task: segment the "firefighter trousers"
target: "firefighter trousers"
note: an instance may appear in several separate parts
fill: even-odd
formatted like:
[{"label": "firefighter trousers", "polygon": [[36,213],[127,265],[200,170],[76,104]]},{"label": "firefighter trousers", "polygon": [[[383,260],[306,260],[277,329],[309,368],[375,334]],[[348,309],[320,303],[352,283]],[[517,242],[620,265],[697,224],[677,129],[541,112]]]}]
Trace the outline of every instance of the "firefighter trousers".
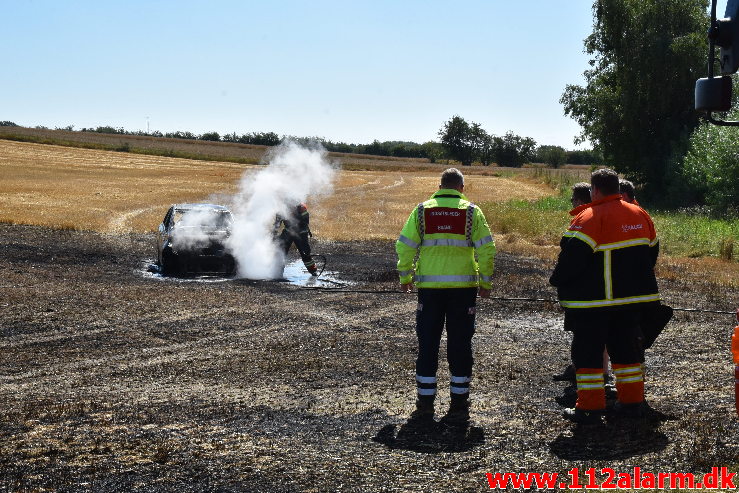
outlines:
[{"label": "firefighter trousers", "polygon": [[576,378],[578,397],[576,407],[585,410],[605,410],[605,394],[602,356],[604,349],[608,350],[616,381],[618,400],[624,404],[635,404],[644,401],[643,364],[644,360],[643,339],[639,325],[641,318],[641,307],[612,310],[586,310],[574,314],[572,352],[572,359],[576,369]]},{"label": "firefighter trousers", "polygon": [[294,243],[298,251],[305,266],[309,268],[315,265],[311,255],[311,250],[307,233],[293,234],[284,229],[279,237],[279,242],[282,247],[284,253],[287,255],[291,246]]},{"label": "firefighter trousers", "polygon": [[418,339],[418,355],[416,363],[416,375],[418,397],[432,398],[436,395],[438,362],[440,343],[445,324],[447,333],[447,357],[450,373],[450,390],[453,398],[468,398],[473,365],[472,340],[475,329],[475,312],[477,288],[444,288],[440,289],[420,288],[418,292],[418,305],[416,315],[416,331]]}]

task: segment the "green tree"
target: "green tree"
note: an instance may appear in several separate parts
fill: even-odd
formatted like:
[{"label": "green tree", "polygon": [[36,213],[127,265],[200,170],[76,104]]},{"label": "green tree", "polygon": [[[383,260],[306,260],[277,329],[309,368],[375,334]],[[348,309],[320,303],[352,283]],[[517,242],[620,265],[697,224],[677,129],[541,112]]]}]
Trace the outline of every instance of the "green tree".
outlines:
[{"label": "green tree", "polygon": [[566,162],[571,164],[600,165],[603,161],[602,155],[596,150],[587,149],[585,150],[578,150],[566,151]]},{"label": "green tree", "polygon": [[376,139],[373,142],[364,146],[363,147],[362,153],[370,155],[386,156],[390,155],[390,151],[386,145]]},{"label": "green tree", "polygon": [[527,162],[533,160],[536,147],[536,141],[529,137],[523,137],[516,135],[509,131],[502,137],[497,136],[493,138],[493,152],[495,156],[495,160],[499,166],[520,167]]},{"label": "green tree", "polygon": [[446,150],[448,155],[453,159],[460,161],[463,166],[470,166],[474,160],[475,154],[475,140],[471,125],[460,116],[454,115],[449,121],[445,122],[443,127],[438,133],[442,145]]},{"label": "green tree", "polygon": [[489,166],[494,161],[495,157],[494,139],[492,135],[488,134],[479,124],[473,123],[471,127],[474,158],[480,161],[483,166]]},{"label": "green tree", "polygon": [[192,140],[197,138],[197,136],[191,132],[187,131],[177,131],[173,132],[169,132],[163,135],[167,138],[175,138]]},{"label": "green tree", "polygon": [[[736,128],[728,127],[721,127],[708,123],[703,123],[690,138],[690,147],[683,164],[683,174],[687,182],[698,194],[698,200],[710,206],[715,214],[739,213],[739,155],[737,149],[739,142],[739,134]],[[735,110],[728,117],[733,120],[739,119],[739,110]]]},{"label": "green tree", "polygon": [[542,145],[537,148],[535,159],[539,162],[544,163],[552,167],[557,168],[566,163],[567,157],[567,153],[565,149],[560,146],[548,145]]},{"label": "green tree", "polygon": [[214,132],[207,132],[199,136],[198,139],[208,141],[219,141],[221,140],[220,136],[218,132],[212,131]]},{"label": "green tree", "polygon": [[664,192],[670,180],[677,175],[678,162],[687,150],[688,138],[699,122],[694,110],[694,81],[706,72],[707,48],[706,31],[709,24],[707,12],[708,0],[595,0],[593,7],[594,21],[593,33],[585,39],[585,51],[592,56],[590,69],[585,72],[585,86],[568,85],[561,98],[566,114],[575,119],[582,128],[581,141],[590,140],[603,155],[605,163],[645,184],[648,195]]},{"label": "green tree", "polygon": [[445,150],[443,146],[439,143],[432,141],[428,141],[421,145],[422,150],[426,158],[428,158],[431,163],[435,163],[439,160],[444,158],[445,154]]}]

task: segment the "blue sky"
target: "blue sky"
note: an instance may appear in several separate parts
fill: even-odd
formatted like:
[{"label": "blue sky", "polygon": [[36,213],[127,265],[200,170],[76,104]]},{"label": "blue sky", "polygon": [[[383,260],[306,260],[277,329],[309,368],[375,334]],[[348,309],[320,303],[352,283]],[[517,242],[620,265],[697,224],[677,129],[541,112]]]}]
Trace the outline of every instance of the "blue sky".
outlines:
[{"label": "blue sky", "polygon": [[581,83],[588,58],[583,52],[583,39],[592,31],[592,0],[474,1],[399,0],[343,1],[70,1],[5,0],[0,25],[5,42],[1,57],[4,75],[0,97],[0,119],[26,126],[73,127],[117,126],[130,130],[145,130],[238,133],[273,131],[281,135],[312,136],[351,143],[391,140],[434,141],[443,123],[456,114],[482,125],[489,133],[500,135],[508,131],[533,138],[540,144],[553,144],[572,149],[579,127],[565,115],[558,101],[567,83]]}]

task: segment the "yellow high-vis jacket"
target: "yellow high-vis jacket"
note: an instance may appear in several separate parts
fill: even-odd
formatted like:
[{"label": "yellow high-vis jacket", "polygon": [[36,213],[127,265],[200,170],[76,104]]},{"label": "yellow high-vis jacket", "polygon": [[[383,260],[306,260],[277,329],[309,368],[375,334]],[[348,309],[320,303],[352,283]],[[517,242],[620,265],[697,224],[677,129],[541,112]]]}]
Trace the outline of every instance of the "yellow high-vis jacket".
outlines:
[{"label": "yellow high-vis jacket", "polygon": [[[418,205],[410,215],[396,244],[398,259],[397,267],[402,285],[414,281],[418,288],[448,288],[479,287],[491,290],[491,280],[494,268],[495,244],[485,217],[479,207],[472,203],[459,191],[452,189],[440,189],[428,200]],[[417,253],[418,258],[414,266]]]}]

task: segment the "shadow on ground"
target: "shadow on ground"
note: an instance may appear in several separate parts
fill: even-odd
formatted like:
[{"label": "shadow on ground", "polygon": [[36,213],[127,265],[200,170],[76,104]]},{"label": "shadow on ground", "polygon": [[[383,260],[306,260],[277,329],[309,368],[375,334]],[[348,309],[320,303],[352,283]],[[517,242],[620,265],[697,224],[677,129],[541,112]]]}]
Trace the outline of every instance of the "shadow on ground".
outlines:
[{"label": "shadow on ground", "polygon": [[675,418],[651,409],[647,416],[640,418],[629,418],[607,415],[605,424],[599,425],[576,425],[570,434],[564,433],[555,438],[550,445],[551,452],[557,457],[567,460],[587,460],[598,459],[605,460],[624,459],[645,454],[664,450],[671,440],[659,429],[662,422]]},{"label": "shadow on ground", "polygon": [[473,426],[462,429],[449,428],[436,421],[425,425],[420,425],[409,420],[398,429],[396,424],[390,424],[383,426],[371,440],[382,444],[391,449],[400,449],[432,454],[447,452],[466,452],[485,443],[485,434],[482,428]]}]

